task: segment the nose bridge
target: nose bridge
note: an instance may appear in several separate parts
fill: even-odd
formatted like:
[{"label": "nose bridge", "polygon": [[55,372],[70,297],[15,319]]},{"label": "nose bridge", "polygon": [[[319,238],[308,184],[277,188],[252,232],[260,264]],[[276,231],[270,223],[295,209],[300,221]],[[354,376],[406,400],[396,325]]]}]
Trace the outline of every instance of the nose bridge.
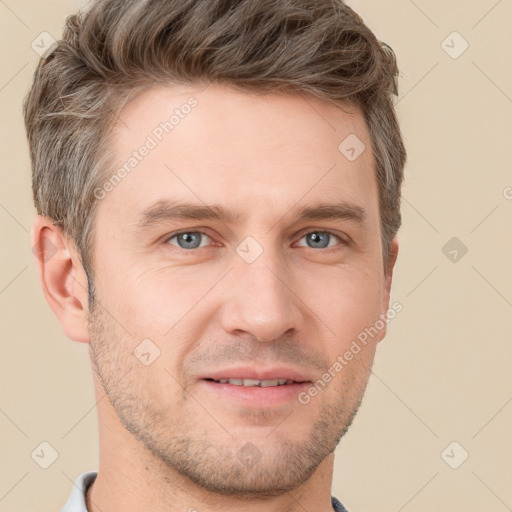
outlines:
[{"label": "nose bridge", "polygon": [[[290,289],[288,283],[291,277],[288,269],[275,249],[266,246],[255,260],[251,262],[238,254],[234,257],[234,268],[230,278],[230,289],[223,313],[224,328],[227,332],[244,331],[249,333],[262,342],[275,340],[291,329],[300,329],[302,321],[300,303]],[[245,249],[242,242],[239,248]]]}]

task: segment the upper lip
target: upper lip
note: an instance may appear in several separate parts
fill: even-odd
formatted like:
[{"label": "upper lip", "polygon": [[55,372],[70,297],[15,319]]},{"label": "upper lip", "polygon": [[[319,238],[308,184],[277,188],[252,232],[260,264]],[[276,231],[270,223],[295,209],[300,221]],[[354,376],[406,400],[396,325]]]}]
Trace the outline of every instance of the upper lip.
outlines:
[{"label": "upper lip", "polygon": [[311,378],[304,373],[289,367],[255,368],[254,366],[240,367],[212,371],[200,378],[203,379],[212,379],[216,380],[225,379],[244,379],[267,380],[283,379],[296,381],[297,382],[310,382]]}]

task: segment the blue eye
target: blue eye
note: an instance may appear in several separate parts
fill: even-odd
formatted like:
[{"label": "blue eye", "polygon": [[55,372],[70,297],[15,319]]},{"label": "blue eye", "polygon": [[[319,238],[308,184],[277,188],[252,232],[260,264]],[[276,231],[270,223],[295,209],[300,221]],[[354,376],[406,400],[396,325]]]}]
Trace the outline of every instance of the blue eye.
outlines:
[{"label": "blue eye", "polygon": [[209,238],[207,235],[201,232],[197,231],[198,232],[184,232],[176,234],[167,239],[167,243],[170,243],[170,240],[176,239],[178,243],[180,248],[185,249],[196,249],[200,247],[201,237],[204,236]]},{"label": "blue eye", "polygon": [[340,237],[331,232],[327,231],[310,231],[304,235],[300,240],[305,239],[313,245],[308,245],[308,247],[313,248],[322,249],[330,247],[337,244],[329,244],[333,237],[342,243],[345,243]]}]

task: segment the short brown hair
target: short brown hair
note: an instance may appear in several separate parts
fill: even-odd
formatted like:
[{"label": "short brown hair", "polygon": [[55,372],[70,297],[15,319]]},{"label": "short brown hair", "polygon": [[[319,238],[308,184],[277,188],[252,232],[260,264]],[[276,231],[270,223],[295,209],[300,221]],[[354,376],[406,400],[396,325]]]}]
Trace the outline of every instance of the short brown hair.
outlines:
[{"label": "short brown hair", "polygon": [[390,242],[401,225],[400,200],[406,153],[394,108],[393,96],[398,94],[398,69],[393,49],[378,40],[359,15],[340,0],[97,0],[87,11],[68,17],[63,37],[51,54],[41,60],[35,72],[34,83],[24,103],[24,115],[31,155],[33,196],[38,213],[50,217],[76,245],[89,280],[93,274],[94,220],[96,200],[92,192],[105,178],[109,170],[105,159],[108,152],[108,135],[122,107],[131,95],[155,84],[193,84],[217,82],[250,92],[287,92],[305,93],[325,101],[350,103],[361,110],[371,135],[379,193],[383,257],[387,261]]}]

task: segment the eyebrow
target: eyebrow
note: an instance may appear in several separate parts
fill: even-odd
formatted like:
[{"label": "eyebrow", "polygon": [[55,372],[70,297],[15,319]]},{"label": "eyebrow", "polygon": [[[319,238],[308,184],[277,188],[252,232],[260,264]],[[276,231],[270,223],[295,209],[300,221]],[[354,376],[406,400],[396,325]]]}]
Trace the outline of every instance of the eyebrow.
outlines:
[{"label": "eyebrow", "polygon": [[[227,224],[234,224],[244,219],[241,210],[231,210],[219,205],[205,205],[169,200],[160,200],[144,210],[135,224],[136,230],[143,230],[166,221],[179,220],[217,220]],[[352,221],[363,225],[368,217],[365,209],[359,205],[347,202],[339,202],[337,203],[321,203],[292,209],[291,214],[297,221],[310,220],[343,220]]]}]

